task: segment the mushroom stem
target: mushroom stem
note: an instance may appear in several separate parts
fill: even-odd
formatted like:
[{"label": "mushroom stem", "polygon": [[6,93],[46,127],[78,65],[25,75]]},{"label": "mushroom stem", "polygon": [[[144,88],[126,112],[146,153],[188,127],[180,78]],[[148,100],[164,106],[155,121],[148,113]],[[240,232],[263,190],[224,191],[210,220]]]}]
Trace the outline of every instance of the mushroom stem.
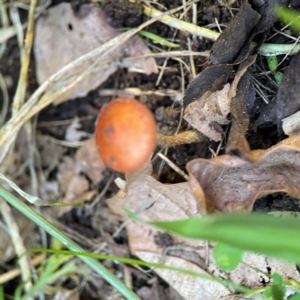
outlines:
[{"label": "mushroom stem", "polygon": [[178,145],[194,143],[203,141],[204,137],[204,135],[198,132],[189,130],[191,131],[186,131],[181,133],[170,136],[162,135],[164,134],[157,133],[157,143],[161,146],[165,147],[178,146]]}]

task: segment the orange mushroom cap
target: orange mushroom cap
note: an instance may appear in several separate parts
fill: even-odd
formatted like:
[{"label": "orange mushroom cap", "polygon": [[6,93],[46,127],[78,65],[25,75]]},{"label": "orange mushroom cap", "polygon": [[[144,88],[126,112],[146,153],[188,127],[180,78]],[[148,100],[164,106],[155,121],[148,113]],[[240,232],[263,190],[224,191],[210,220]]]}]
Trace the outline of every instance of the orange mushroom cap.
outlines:
[{"label": "orange mushroom cap", "polygon": [[97,148],[104,163],[110,168],[116,171],[127,173],[134,172],[140,169],[150,158],[156,146],[156,124],[152,113],[145,105],[134,99],[125,97],[115,99],[103,107],[100,111],[96,124],[95,137]]}]

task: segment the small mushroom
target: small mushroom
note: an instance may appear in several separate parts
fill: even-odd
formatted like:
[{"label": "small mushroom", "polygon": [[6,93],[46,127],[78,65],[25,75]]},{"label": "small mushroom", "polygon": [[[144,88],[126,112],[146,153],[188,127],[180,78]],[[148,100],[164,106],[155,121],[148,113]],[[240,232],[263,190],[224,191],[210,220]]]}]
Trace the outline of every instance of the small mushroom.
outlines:
[{"label": "small mushroom", "polygon": [[104,163],[110,168],[116,171],[127,173],[134,172],[142,168],[145,163],[149,160],[155,148],[157,143],[161,146],[166,147],[175,146],[183,144],[199,142],[203,140],[203,135],[196,131],[187,131],[171,136],[166,136],[156,132],[156,125],[154,117],[151,111],[143,104],[133,98],[121,97],[113,100],[104,106],[100,111],[96,124],[95,137],[97,148]]},{"label": "small mushroom", "polygon": [[96,123],[95,138],[98,150],[105,164],[110,168],[116,171],[127,173],[134,172],[140,169],[150,158],[156,146],[156,123],[151,111],[145,105],[134,99],[125,97],[115,99],[106,105],[101,109]]}]

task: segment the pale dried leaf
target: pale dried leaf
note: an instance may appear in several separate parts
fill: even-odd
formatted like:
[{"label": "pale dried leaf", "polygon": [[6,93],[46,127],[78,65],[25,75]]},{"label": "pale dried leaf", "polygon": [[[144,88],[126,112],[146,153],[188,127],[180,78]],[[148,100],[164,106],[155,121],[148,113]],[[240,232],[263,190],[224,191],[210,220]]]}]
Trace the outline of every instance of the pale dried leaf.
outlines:
[{"label": "pale dried leaf", "polygon": [[82,172],[86,173],[87,175],[93,182],[95,184],[99,183],[102,179],[103,177],[103,173],[106,169],[106,167],[101,158],[97,149],[94,136],[93,135],[90,139],[86,140],[83,146],[79,149],[78,150],[75,157],[76,159],[77,164]]},{"label": "pale dried leaf", "polygon": [[36,142],[40,157],[40,158],[43,168],[45,168],[47,173],[51,172],[53,169],[59,165],[59,162],[63,156],[64,153],[66,149],[57,143],[54,143],[50,137],[37,133],[36,138]]},{"label": "pale dried leaf", "polygon": [[207,136],[211,139],[215,141],[220,141],[222,136],[222,128],[219,126],[230,123],[227,117],[230,112],[230,102],[231,98],[229,96],[230,88],[230,84],[225,84],[223,89],[215,92],[208,97],[205,96],[206,94],[190,104],[188,106],[185,110],[184,119],[193,127]]},{"label": "pale dried leaf", "polygon": [[300,276],[295,265],[282,260],[277,259],[261,255],[254,253],[246,252],[243,258],[243,262],[247,264],[253,268],[251,268],[243,264],[239,264],[238,267],[229,274],[229,278],[232,282],[237,283],[242,283],[252,288],[258,287],[262,287],[262,278],[266,283],[270,283],[270,279],[266,276],[259,272],[252,269],[256,268],[270,274],[278,273],[282,276],[285,281],[289,278],[292,278],[297,281],[300,279]]},{"label": "pale dried leaf", "polygon": [[[107,22],[105,14],[99,7],[87,5],[82,5],[76,14],[69,3],[63,3],[49,9],[46,15],[39,18],[36,25],[34,49],[37,67],[36,71],[38,82],[42,83],[59,70],[79,57],[95,49],[120,34],[120,32],[112,28]],[[155,60],[151,58],[134,60],[130,62],[120,62],[119,60],[125,57],[134,56],[139,56],[150,52],[142,40],[139,36],[134,36],[127,42],[117,49],[108,54],[88,60],[80,65],[70,74],[63,79],[54,83],[51,89],[59,91],[68,83],[75,80],[76,77],[80,77],[90,66],[94,66],[91,70],[88,75],[81,79],[72,89],[67,91],[56,100],[56,103],[72,98],[85,96],[89,91],[95,89],[120,67],[125,67],[149,74],[157,71]]]},{"label": "pale dried leaf", "polygon": [[180,219],[196,215],[198,212],[197,204],[190,191],[188,183],[183,183],[168,185],[160,183],[150,176],[143,173],[143,171],[134,173],[129,176],[128,177],[125,196],[123,190],[122,193],[123,198],[118,195],[108,200],[107,202],[112,211],[126,219],[122,206],[123,205],[132,210],[132,211],[141,212],[140,216],[141,216],[146,220],[173,220]]},{"label": "pale dried leaf", "polygon": [[60,183],[65,191],[67,190],[70,183],[75,176],[80,173],[80,169],[77,166],[74,160],[69,156],[64,156],[62,161],[59,166],[59,170],[58,177]]},{"label": "pale dried leaf", "polygon": [[[221,299],[224,297],[231,295],[231,292],[225,287],[219,283],[209,280],[184,274],[180,274],[176,272],[164,269],[156,269],[155,272],[159,275],[165,280],[181,294],[185,299],[194,300],[199,299],[200,294],[202,299],[210,300],[217,299]],[[147,262],[158,263],[162,263],[165,265],[180,268],[199,273],[205,275],[210,275],[202,269],[191,263],[183,259],[175,257],[165,257],[160,254],[148,252],[144,252],[140,251],[135,254],[141,259]]]},{"label": "pale dried leaf", "polygon": [[67,127],[65,135],[65,139],[68,141],[73,142],[81,141],[82,139],[83,138],[90,137],[90,134],[84,131],[79,130],[81,127],[81,125],[78,117],[75,117],[72,121],[72,123]]}]

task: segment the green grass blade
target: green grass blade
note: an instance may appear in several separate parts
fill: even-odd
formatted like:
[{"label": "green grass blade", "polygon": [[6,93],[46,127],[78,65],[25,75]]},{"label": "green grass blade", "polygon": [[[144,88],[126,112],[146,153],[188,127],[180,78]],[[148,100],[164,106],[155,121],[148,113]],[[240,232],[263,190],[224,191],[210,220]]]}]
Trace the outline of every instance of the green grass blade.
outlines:
[{"label": "green grass blade", "polygon": [[252,213],[253,214],[225,214],[211,215],[201,218],[195,218],[170,222],[149,222],[148,224],[152,225],[160,229],[189,238],[196,239],[205,239],[211,241],[215,241],[227,244],[243,250],[253,251],[287,260],[294,263],[300,264],[300,220],[292,217],[286,217],[276,218],[272,216]]},{"label": "green grass blade", "polygon": [[[16,197],[0,186],[0,196],[26,216],[36,224],[44,229],[45,231],[58,240],[69,249],[74,251],[81,252],[85,252],[82,248],[60,231],[36,212],[29,207],[24,203]],[[118,279],[95,259],[90,257],[84,256],[77,256],[84,262],[92,269],[100,275],[110,284],[120,292],[126,299],[139,300],[141,299],[124,284]]]},{"label": "green grass blade", "polygon": [[276,11],[278,18],[282,21],[286,23],[291,23],[291,25],[290,26],[295,30],[299,32],[300,32],[300,18],[299,20],[300,15],[299,12],[293,10],[288,8],[282,7],[281,7],[276,10]]},{"label": "green grass blade", "polygon": [[172,48],[176,48],[180,47],[180,45],[170,42],[167,40],[157,35],[147,31],[142,30],[138,32],[140,33],[139,34],[154,41],[155,42],[160,44],[164,46],[166,46]]},{"label": "green grass blade", "polygon": [[78,255],[97,258],[99,259],[106,260],[117,261],[133,265],[138,265],[153,268],[160,269],[164,269],[189,275],[217,282],[227,287],[233,288],[237,291],[244,293],[250,293],[251,289],[234,283],[230,281],[214,277],[210,275],[206,275],[192,271],[181,268],[173,267],[158,263],[151,263],[135,259],[121,257],[115,256],[111,256],[86,252],[77,252],[66,250],[47,249],[41,248],[32,248],[26,252],[43,253],[63,254],[68,255],[74,255],[78,256]]}]

